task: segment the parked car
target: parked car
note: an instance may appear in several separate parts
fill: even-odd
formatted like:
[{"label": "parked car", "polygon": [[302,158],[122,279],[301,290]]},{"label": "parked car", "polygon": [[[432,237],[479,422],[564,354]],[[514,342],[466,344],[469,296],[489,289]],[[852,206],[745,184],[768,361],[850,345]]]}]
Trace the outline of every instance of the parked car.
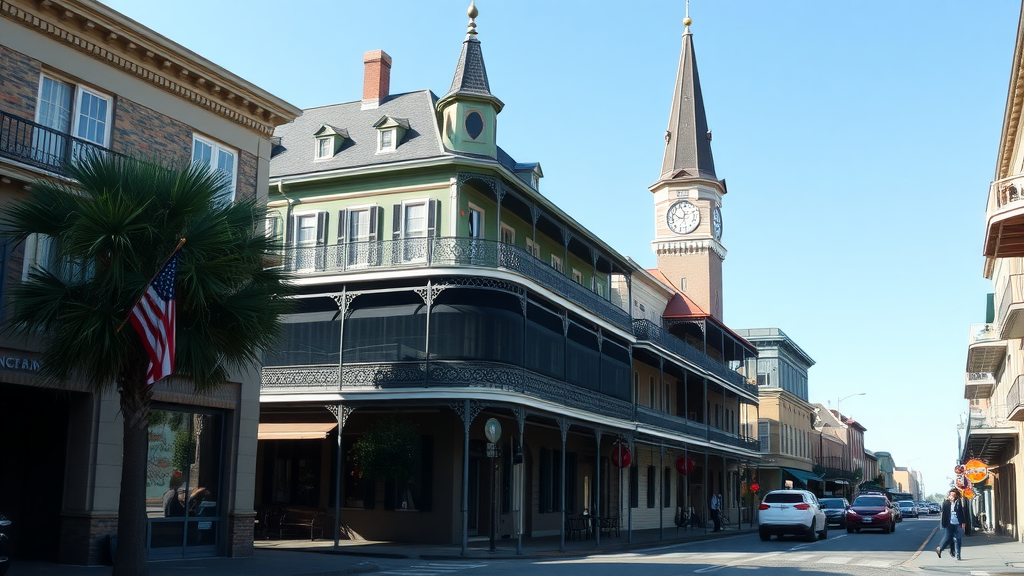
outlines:
[{"label": "parked car", "polygon": [[825,513],[827,521],[830,525],[837,525],[841,528],[846,528],[846,511],[849,507],[849,502],[846,498],[838,497],[828,497],[819,499],[819,501]]},{"label": "parked car", "polygon": [[929,514],[941,514],[941,509],[940,505],[934,502],[930,502],[928,505],[928,510]]},{"label": "parked car", "polygon": [[894,508],[889,500],[883,494],[864,494],[857,496],[846,513],[847,533],[859,532],[863,529],[879,529],[886,533],[890,533],[895,530],[897,522],[894,513]]},{"label": "parked car", "polygon": [[813,541],[819,537],[823,539],[827,538],[828,521],[820,503],[812,492],[805,490],[777,490],[767,493],[759,507],[758,523],[760,540],[769,541],[772,535],[780,536],[790,534],[802,536],[808,541]]},{"label": "parked car", "polygon": [[919,518],[919,512],[916,502],[909,500],[904,500],[896,502],[902,516],[909,518]]},{"label": "parked car", "polygon": [[892,514],[894,515],[896,524],[903,521],[903,517],[902,512],[899,506],[894,502],[890,500],[888,503],[892,510]]},{"label": "parked car", "polygon": [[0,576],[4,576],[7,572],[10,564],[11,553],[11,534],[9,533],[12,522],[0,511]]}]

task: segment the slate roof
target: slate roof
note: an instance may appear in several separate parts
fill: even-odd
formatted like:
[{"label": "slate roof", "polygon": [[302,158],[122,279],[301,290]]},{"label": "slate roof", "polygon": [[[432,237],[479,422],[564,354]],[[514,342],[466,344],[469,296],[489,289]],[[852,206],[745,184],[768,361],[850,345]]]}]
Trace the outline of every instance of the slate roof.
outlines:
[{"label": "slate roof", "polygon": [[[304,110],[302,115],[291,123],[277,127],[273,135],[280,138],[280,145],[274,147],[270,164],[270,178],[384,164],[454,155],[443,148],[435,114],[436,96],[428,90],[388,96],[377,108],[363,110],[361,100]],[[408,120],[409,128],[393,153],[376,154],[378,129],[373,126],[384,116]],[[349,133],[343,147],[332,159],[315,161],[315,134],[324,124]]]},{"label": "slate roof", "polygon": [[503,103],[490,92],[488,79],[484,63],[480,41],[473,37],[469,37],[463,42],[462,49],[450,90],[441,98],[442,102],[458,96],[468,96],[488,99],[495,103],[497,112],[501,110]]},{"label": "slate roof", "polygon": [[711,149],[711,141],[705,112],[691,33],[688,26],[683,36],[683,44],[675,86],[668,130],[669,140],[666,144],[662,170],[662,178],[691,178],[717,181]]}]

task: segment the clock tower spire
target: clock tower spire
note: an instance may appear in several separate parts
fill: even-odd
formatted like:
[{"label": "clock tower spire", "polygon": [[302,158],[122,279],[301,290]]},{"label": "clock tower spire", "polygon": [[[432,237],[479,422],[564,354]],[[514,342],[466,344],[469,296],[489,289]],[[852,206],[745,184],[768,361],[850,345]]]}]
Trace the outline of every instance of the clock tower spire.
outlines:
[{"label": "clock tower spire", "polygon": [[649,188],[655,195],[655,239],[652,246],[657,255],[657,267],[706,312],[723,321],[722,282],[722,264],[727,252],[721,243],[722,231],[721,203],[726,192],[725,181],[717,178],[711,147],[711,132],[708,128],[694,50],[687,5],[681,53],[665,139],[665,149],[660,179]]}]

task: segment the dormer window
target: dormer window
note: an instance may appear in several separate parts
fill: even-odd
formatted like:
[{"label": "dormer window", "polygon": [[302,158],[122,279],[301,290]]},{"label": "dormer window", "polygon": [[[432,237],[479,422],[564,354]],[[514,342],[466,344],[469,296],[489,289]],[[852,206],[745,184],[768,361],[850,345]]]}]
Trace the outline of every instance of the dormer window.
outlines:
[{"label": "dormer window", "polygon": [[335,127],[324,123],[314,134],[315,140],[315,160],[319,161],[333,158],[342,148],[349,135],[346,129]]},{"label": "dormer window", "polygon": [[406,133],[410,127],[407,119],[384,116],[373,125],[378,130],[377,147],[377,153],[388,153],[396,151]]},{"label": "dormer window", "polygon": [[543,173],[541,169],[540,164],[535,162],[531,163],[519,163],[517,162],[514,169],[515,173],[524,181],[530,184],[533,189],[539,190],[539,180],[543,177]]}]

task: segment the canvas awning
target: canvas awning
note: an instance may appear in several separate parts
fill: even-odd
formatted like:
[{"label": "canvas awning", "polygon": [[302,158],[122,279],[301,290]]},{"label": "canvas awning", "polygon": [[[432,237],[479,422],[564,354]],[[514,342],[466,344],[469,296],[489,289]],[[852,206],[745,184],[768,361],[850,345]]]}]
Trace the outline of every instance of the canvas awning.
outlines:
[{"label": "canvas awning", "polygon": [[337,426],[337,422],[329,423],[259,423],[258,440],[323,440]]},{"label": "canvas awning", "polygon": [[823,482],[822,478],[810,472],[787,468],[782,468],[782,470],[791,475],[799,481],[805,484],[809,481]]}]

